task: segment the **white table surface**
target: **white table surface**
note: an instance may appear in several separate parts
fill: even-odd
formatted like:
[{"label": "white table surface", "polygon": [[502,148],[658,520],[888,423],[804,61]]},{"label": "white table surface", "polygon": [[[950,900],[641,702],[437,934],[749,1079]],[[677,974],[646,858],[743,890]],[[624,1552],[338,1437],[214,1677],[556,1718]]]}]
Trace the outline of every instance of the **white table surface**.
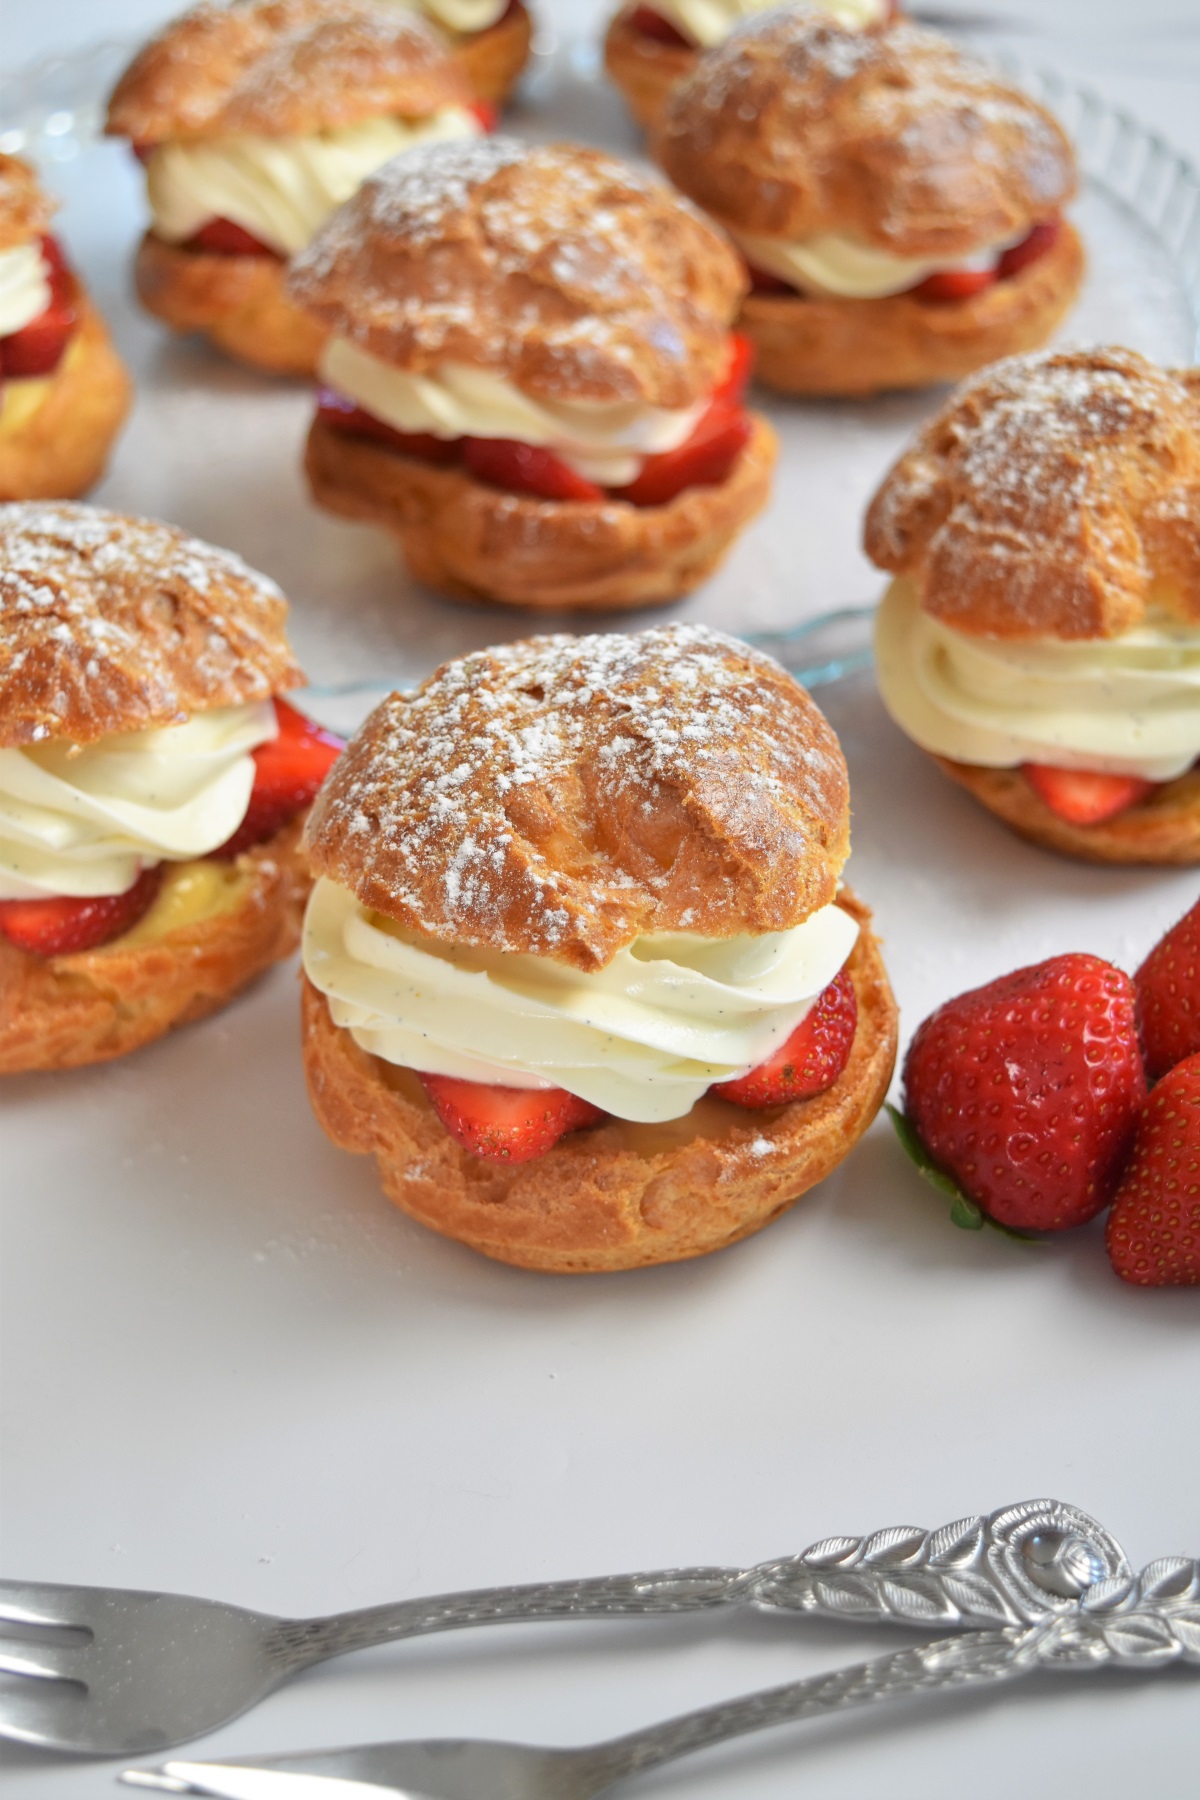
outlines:
[{"label": "white table surface", "polygon": [[[1078,1501],[1118,1533],[1134,1561],[1200,1548],[1200,1307],[1193,1292],[1134,1292],[1112,1278],[1094,1228],[1036,1252],[952,1229],[879,1125],[840,1172],[777,1226],[730,1253],[669,1269],[564,1282],[499,1268],[418,1229],[381,1201],[371,1166],[330,1148],[307,1113],[296,1056],[293,971],[280,970],[227,1014],[109,1069],[7,1084],[0,1094],[3,1326],[0,1550],[5,1573],[209,1593],[278,1612],[310,1613],[463,1586],[681,1563],[759,1561],[829,1535],[903,1522],[928,1525],[1040,1492]],[[369,1653],[314,1672],[188,1754],[211,1757],[398,1736],[471,1734],[575,1742],[908,1641],[900,1634],[767,1618],[713,1618],[479,1632]],[[1060,949],[1088,948],[1133,967],[1158,932],[1196,898],[1197,874],[1090,870],[1019,845],[956,793],[892,730],[865,679],[821,695],[847,749],[855,801],[853,882],[878,909],[907,1033],[944,995]],[[1049,1795],[1168,1800],[1194,1792],[1200,1683],[1183,1671],[1164,1679],[1062,1677],[1020,1694],[950,1700],[776,1733],[648,1777],[641,1792],[751,1799]],[[1006,42],[1089,78],[1200,157],[1196,1],[999,3]],[[513,621],[422,604],[402,629],[358,599],[378,556],[368,535],[333,526],[296,634],[337,660],[332,608],[344,609],[347,668],[386,652],[426,663],[440,638],[513,634]],[[3,64],[142,27],[171,10],[155,1],[7,3],[0,34]],[[78,1800],[115,1791],[112,1766],[57,1759],[0,1749],[0,1782],[24,1800]],[[291,493],[265,481],[227,514],[226,541],[285,560]],[[136,425],[100,498],[153,510],[165,489],[152,438]],[[820,531],[797,504],[796,561],[806,605],[821,602]],[[739,624],[738,564],[720,587],[678,611]],[[224,379],[233,420],[300,404]],[[90,273],[106,218],[71,219]],[[136,361],[155,329],[131,314],[118,327]],[[577,30],[601,8],[561,3],[559,21]]]}]

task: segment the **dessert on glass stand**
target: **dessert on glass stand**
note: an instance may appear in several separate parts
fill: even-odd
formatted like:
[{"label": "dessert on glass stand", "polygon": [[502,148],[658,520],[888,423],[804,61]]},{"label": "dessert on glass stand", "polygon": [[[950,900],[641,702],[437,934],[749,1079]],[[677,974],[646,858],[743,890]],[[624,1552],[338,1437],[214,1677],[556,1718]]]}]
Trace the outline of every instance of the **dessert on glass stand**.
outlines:
[{"label": "dessert on glass stand", "polygon": [[840,880],[850,841],[846,767],[836,735],[806,693],[771,659],[704,627],[672,626],[635,635],[547,636],[478,652],[443,666],[414,695],[393,695],[367,719],[315,801],[304,842],[316,882],[305,920],[303,1030],[310,1099],[325,1130],[341,1148],[375,1156],[387,1196],[415,1219],[500,1261],[560,1273],[614,1270],[696,1257],[764,1227],[841,1162],[877,1113],[893,1072],[897,1014],[866,909]]},{"label": "dessert on glass stand", "polygon": [[902,21],[881,30],[854,32],[795,6],[750,21],[701,58],[670,98],[654,150],[671,180],[725,228],[746,259],[753,283],[739,323],[756,348],[758,376],[768,385],[797,395],[859,395],[955,380],[994,360],[1043,345],[1074,302],[1084,273],[1083,246],[1062,210],[1076,192],[1077,175],[1071,147],[1052,115],[944,38]]},{"label": "dessert on glass stand", "polygon": [[56,204],[43,190],[31,165],[15,157],[0,153],[0,501],[78,496],[99,480],[128,408],[133,386],[100,317],[49,228]]},{"label": "dessert on glass stand", "polygon": [[[780,0],[630,0],[611,18],[604,44],[605,67],[639,124],[651,131],[659,124],[670,91],[691,71],[698,53],[723,41],[739,24],[757,14],[777,9]],[[851,30],[878,26],[897,14],[896,0],[809,0],[809,7]]]},{"label": "dessert on glass stand", "polygon": [[379,525],[396,537],[416,577],[451,596],[542,608],[625,608],[674,599],[705,580],[767,498],[777,447],[770,426],[742,403],[750,353],[730,329],[746,282],[740,263],[719,232],[663,184],[598,151],[564,144],[538,147],[495,137],[416,150],[374,174],[293,264],[288,291],[328,339],[319,364],[321,390],[305,463],[313,498],[333,512]]},{"label": "dessert on glass stand", "polygon": [[443,32],[476,97],[499,108],[508,99],[529,58],[535,23],[523,0],[383,0],[387,3],[420,13]]},{"label": "dessert on glass stand", "polygon": [[309,880],[298,844],[307,807],[342,745],[279,698],[302,680],[284,634],[286,603],[276,587],[233,556],[167,526],[70,503],[25,503],[0,506],[0,1074],[108,1061],[221,1007],[248,981],[295,948]]},{"label": "dessert on glass stand", "polygon": [[416,14],[370,0],[235,0],[223,7],[204,0],[145,45],[119,80],[109,102],[106,131],[129,139],[144,166],[151,222],[137,253],[134,276],[141,304],[179,333],[202,332],[229,355],[274,373],[311,375],[324,339],[319,327],[285,299],[286,264],[371,171],[417,144],[478,136],[490,123],[490,109],[474,100],[468,81],[440,35]]},{"label": "dessert on glass stand", "polygon": [[1162,370],[1134,351],[1112,347],[1044,352],[1003,362],[964,383],[890,471],[869,507],[864,537],[868,556],[894,577],[876,617],[876,662],[882,698],[897,723],[947,774],[1022,836],[1068,855],[1117,864],[1200,862],[1200,711],[1200,374]]}]

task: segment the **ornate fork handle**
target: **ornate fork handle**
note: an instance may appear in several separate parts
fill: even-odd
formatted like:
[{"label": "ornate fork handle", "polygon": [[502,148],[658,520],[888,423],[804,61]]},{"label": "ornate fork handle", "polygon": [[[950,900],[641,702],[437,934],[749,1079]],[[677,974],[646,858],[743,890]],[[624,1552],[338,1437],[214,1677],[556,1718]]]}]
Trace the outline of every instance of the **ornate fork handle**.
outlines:
[{"label": "ornate fork handle", "polygon": [[705,1567],[456,1593],[318,1619],[281,1621],[273,1628],[269,1647],[285,1672],[346,1652],[408,1637],[483,1624],[697,1611],[745,1603],[830,1617],[882,1620],[929,1627],[1023,1625],[1064,1610],[1098,1580],[1128,1577],[1130,1567],[1118,1543],[1095,1521],[1077,1509],[1053,1500],[1038,1500],[957,1521],[932,1531],[900,1526],[861,1537],[826,1538],[799,1555],[745,1569]]},{"label": "ornate fork handle", "polygon": [[1176,1661],[1200,1665],[1200,1562],[1176,1557],[1152,1564],[1139,1575],[1103,1581],[1063,1614],[1052,1615],[1035,1624],[968,1632],[710,1707],[598,1746],[589,1753],[589,1768],[599,1786],[743,1734],[867,1703],[1015,1680],[1039,1669],[1121,1667],[1151,1672]]}]

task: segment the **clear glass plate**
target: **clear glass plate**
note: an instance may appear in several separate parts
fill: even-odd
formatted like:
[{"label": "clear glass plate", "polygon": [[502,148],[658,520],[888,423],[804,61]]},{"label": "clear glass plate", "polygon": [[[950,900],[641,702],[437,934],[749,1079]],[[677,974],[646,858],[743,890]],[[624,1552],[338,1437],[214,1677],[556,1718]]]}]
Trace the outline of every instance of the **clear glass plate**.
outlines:
[{"label": "clear glass plate", "polygon": [[[174,519],[234,548],[278,578],[294,603],[298,645],[315,682],[312,697],[331,718],[351,723],[381,691],[416,680],[438,661],[490,638],[514,637],[529,630],[529,615],[498,609],[450,607],[413,584],[381,537],[322,518],[310,507],[294,473],[310,405],[299,388],[238,370],[199,343],[174,340],[128,307],[125,272],[141,223],[140,179],[125,148],[101,138],[104,98],[132,51],[128,42],[108,41],[19,70],[0,84],[1,148],[31,154],[67,202],[65,230],[139,380],[139,406],[98,499]],[[761,392],[756,398],[778,429],[782,447],[774,504],[746,535],[723,570],[679,611],[755,638],[811,685],[825,684],[869,664],[870,596],[879,581],[857,548],[862,511],[878,480],[941,394],[935,392],[863,401],[792,403]],[[1184,156],[1154,131],[1082,86],[1010,61],[1004,71],[1057,113],[1076,146],[1085,182],[1074,215],[1088,246],[1090,270],[1085,291],[1062,336],[1065,342],[1122,341],[1170,364],[1200,357],[1200,175]],[[509,128],[535,139],[577,137],[637,157],[643,148],[589,41],[561,41],[543,31]]]}]

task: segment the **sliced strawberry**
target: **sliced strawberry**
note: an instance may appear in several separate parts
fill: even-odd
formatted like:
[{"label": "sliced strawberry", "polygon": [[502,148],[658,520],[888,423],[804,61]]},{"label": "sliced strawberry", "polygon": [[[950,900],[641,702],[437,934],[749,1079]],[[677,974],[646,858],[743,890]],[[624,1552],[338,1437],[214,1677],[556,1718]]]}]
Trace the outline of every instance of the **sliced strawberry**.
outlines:
[{"label": "sliced strawberry", "polygon": [[997,276],[999,280],[1009,279],[1037,260],[1052,248],[1060,235],[1061,221],[1057,218],[1035,225],[1027,237],[1003,252],[997,264]]},{"label": "sliced strawberry", "polygon": [[6,379],[38,378],[51,375],[58,366],[76,329],[77,316],[73,305],[65,298],[53,298],[48,307],[35,319],[18,331],[0,340],[0,367]]},{"label": "sliced strawberry", "polygon": [[278,736],[254,750],[256,774],[247,812],[236,833],[212,855],[223,859],[233,857],[271,837],[312,800],[345,743],[339,736],[324,729],[278,697],[273,701],[279,725]]},{"label": "sliced strawberry", "polygon": [[507,439],[465,437],[461,442],[463,457],[467,467],[477,479],[506,490],[556,501],[590,501],[604,498],[604,490],[578,473],[551,450]]},{"label": "sliced strawberry", "polygon": [[632,30],[654,41],[677,48],[692,49],[696,46],[672,23],[648,6],[640,5],[634,9],[629,22]]},{"label": "sliced strawberry", "polygon": [[131,888],[122,894],[82,898],[59,896],[42,899],[0,901],[0,932],[21,949],[46,958],[91,950],[110,942],[132,929],[149,909],[159,890],[163,872],[161,863],[143,871]]},{"label": "sliced strawberry", "polygon": [[282,260],[275,251],[262,243],[250,233],[232,221],[218,218],[207,222],[187,241],[185,248],[226,256],[262,256]]},{"label": "sliced strawberry", "polygon": [[1064,769],[1052,766],[1028,763],[1022,765],[1022,770],[1031,787],[1051,811],[1066,821],[1078,825],[1098,824],[1114,817],[1150,794],[1158,784],[1137,777]]},{"label": "sliced strawberry", "polygon": [[391,427],[334,390],[323,387],[318,390],[318,413],[322,420],[337,430],[351,436],[363,437],[385,444],[401,453],[439,464],[451,463],[459,458],[461,440],[442,439],[428,433],[403,433]]},{"label": "sliced strawberry", "polygon": [[490,1085],[438,1075],[420,1074],[420,1080],[437,1115],[448,1132],[474,1156],[516,1164],[544,1155],[566,1133],[598,1122],[604,1115],[601,1109],[561,1089],[529,1089]]},{"label": "sliced strawberry", "polygon": [[495,131],[499,115],[497,106],[484,99],[477,99],[470,103],[469,109],[477,120],[484,132],[489,134]]},{"label": "sliced strawberry", "polygon": [[616,497],[642,508],[667,504],[687,488],[720,485],[727,477],[752,434],[754,428],[748,412],[727,402],[714,401],[686,442],[673,450],[647,458],[635,482],[614,492]]},{"label": "sliced strawberry", "polygon": [[723,402],[735,405],[741,405],[754,368],[755,350],[753,342],[743,334],[731,332],[729,342],[729,357],[725,372],[711,395],[710,403]]},{"label": "sliced strawberry", "polygon": [[69,290],[72,280],[72,276],[69,264],[61,246],[53,235],[44,234],[40,242],[42,258],[48,269],[52,291],[56,299],[62,293]]},{"label": "sliced strawberry", "polygon": [[982,270],[952,269],[936,272],[908,291],[914,299],[936,304],[950,304],[973,297],[995,284],[997,277],[996,268]]},{"label": "sliced strawberry", "polygon": [[713,1085],[711,1092],[743,1106],[756,1109],[782,1105],[823,1092],[839,1078],[848,1061],[857,1026],[857,999],[850,974],[844,968],[821,995],[797,1028],[767,1060],[742,1077]]},{"label": "sliced strawberry", "polygon": [[795,295],[799,292],[794,286],[779,276],[759,269],[751,265],[747,265],[753,293],[767,295]]}]

